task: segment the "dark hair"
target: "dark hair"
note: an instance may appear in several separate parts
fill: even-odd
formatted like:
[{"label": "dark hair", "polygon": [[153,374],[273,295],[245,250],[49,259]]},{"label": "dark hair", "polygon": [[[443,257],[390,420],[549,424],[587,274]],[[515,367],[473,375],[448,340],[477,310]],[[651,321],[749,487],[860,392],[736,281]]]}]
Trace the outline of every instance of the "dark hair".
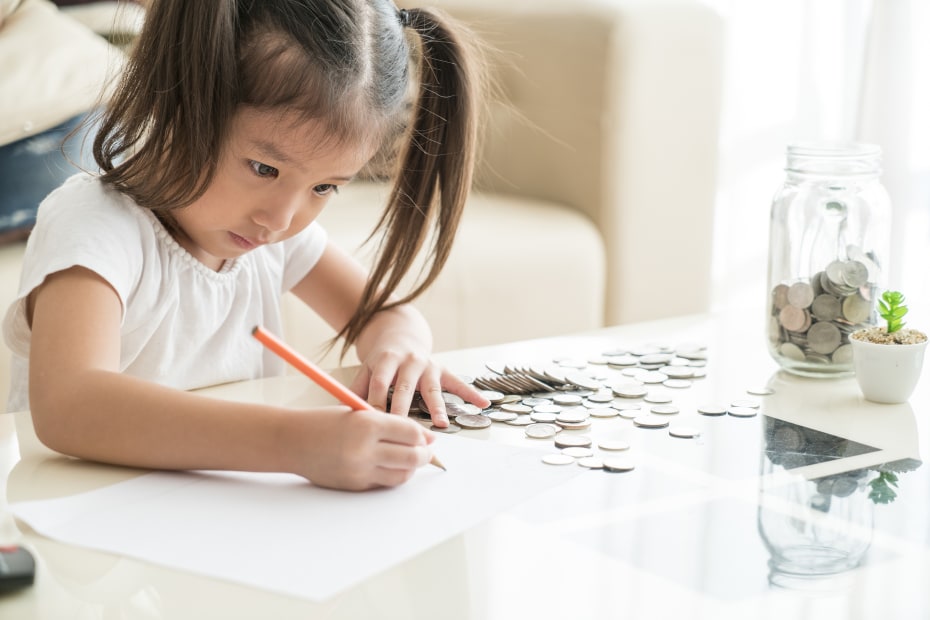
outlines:
[{"label": "dark hair", "polygon": [[[408,9],[402,18],[391,0],[154,0],[118,87],[110,100],[94,143],[94,156],[102,171],[102,180],[163,217],[171,210],[192,204],[210,185],[229,122],[240,104],[264,109],[281,108],[323,122],[331,139],[350,141],[368,137],[384,141],[400,124],[406,133],[396,158],[393,190],[383,213],[369,240],[382,233],[377,259],[358,310],[336,336],[345,338],[343,352],[356,341],[363,327],[376,312],[414,299],[433,282],[447,259],[472,178],[484,84],[476,41],[469,31],[443,13],[429,9]],[[428,238],[432,241],[428,262],[408,296],[390,300]],[[408,98],[411,58],[417,66],[417,89],[412,101]]]}]

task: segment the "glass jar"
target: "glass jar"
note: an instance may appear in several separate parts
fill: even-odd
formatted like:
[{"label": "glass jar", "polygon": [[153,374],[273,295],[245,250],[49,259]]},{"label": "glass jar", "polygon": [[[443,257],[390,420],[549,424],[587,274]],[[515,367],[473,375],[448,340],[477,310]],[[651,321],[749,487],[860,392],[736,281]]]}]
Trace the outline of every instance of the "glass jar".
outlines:
[{"label": "glass jar", "polygon": [[775,195],[771,206],[768,275],[768,343],[770,354],[786,370],[795,374],[817,377],[840,377],[853,375],[852,356],[848,335],[860,327],[878,324],[877,299],[884,284],[884,263],[890,243],[890,199],[880,180],[881,148],[868,144],[800,144],[788,146],[784,183]]}]

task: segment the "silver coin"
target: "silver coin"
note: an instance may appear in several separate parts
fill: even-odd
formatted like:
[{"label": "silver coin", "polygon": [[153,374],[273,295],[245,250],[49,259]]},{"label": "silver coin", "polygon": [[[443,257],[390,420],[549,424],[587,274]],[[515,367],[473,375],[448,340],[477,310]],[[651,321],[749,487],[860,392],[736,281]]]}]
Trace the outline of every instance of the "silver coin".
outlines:
[{"label": "silver coin", "polygon": [[583,399],[582,397],[576,394],[569,394],[561,393],[553,395],[553,402],[557,405],[569,406],[581,404]]},{"label": "silver coin", "polygon": [[589,447],[593,444],[590,436],[582,435],[570,435],[560,434],[555,437],[554,442],[555,447],[561,449],[572,447]]},{"label": "silver coin", "polygon": [[517,418],[519,414],[505,411],[495,411],[487,414],[487,417],[491,420],[495,422],[506,422]]},{"label": "silver coin", "polygon": [[612,401],[614,397],[612,391],[606,390],[602,390],[588,396],[587,400],[599,404],[608,403]]},{"label": "silver coin", "polygon": [[478,429],[485,428],[491,425],[492,421],[487,416],[475,414],[466,414],[455,417],[454,422],[460,426],[467,429]]},{"label": "silver coin", "polygon": [[683,379],[677,379],[671,378],[663,382],[663,385],[669,388],[678,389],[682,389],[689,388],[692,384],[691,380]]},{"label": "silver coin", "polygon": [[646,428],[660,428],[667,427],[669,423],[668,419],[658,415],[650,414],[646,414],[635,417],[633,421],[636,426]]},{"label": "silver coin", "polygon": [[640,380],[647,384],[659,384],[669,379],[665,373],[657,371],[651,371],[641,376]]},{"label": "silver coin", "polygon": [[[668,366],[660,370],[671,379],[687,379],[693,376],[694,372],[694,368],[689,365],[687,366]],[[677,358],[686,364],[690,364],[690,362],[682,358]]]},{"label": "silver coin", "polygon": [[462,429],[461,427],[454,424],[450,424],[445,427],[439,427],[432,425],[429,427],[431,431],[447,434],[452,434],[460,432]]},{"label": "silver coin", "polygon": [[650,412],[654,414],[665,415],[674,415],[679,413],[680,411],[679,407],[671,404],[658,404],[660,405],[655,405],[650,408]]},{"label": "silver coin", "polygon": [[542,460],[545,463],[551,465],[566,465],[575,463],[575,459],[573,457],[563,454],[559,453],[557,454],[549,454],[543,457]]},{"label": "silver coin", "polygon": [[638,358],[632,355],[626,354],[608,357],[608,365],[618,367],[636,366],[639,362]]},{"label": "silver coin", "polygon": [[608,362],[608,358],[605,356],[590,356],[587,361],[589,364],[598,365],[606,365]]},{"label": "silver coin", "polygon": [[746,418],[755,416],[758,414],[758,410],[756,408],[748,407],[734,407],[732,406],[728,408],[727,412],[730,416],[739,417],[744,417]]},{"label": "silver coin", "polygon": [[499,403],[503,400],[505,396],[502,392],[494,390],[480,390],[480,393],[486,398],[493,404]]},{"label": "silver coin", "polygon": [[535,423],[526,426],[524,431],[527,437],[535,439],[548,439],[553,437],[558,433],[560,429],[554,425],[543,423]]},{"label": "silver coin", "polygon": [[505,424],[513,426],[527,426],[531,425],[536,422],[528,415],[519,415],[515,418],[510,420],[505,421]]},{"label": "silver coin", "polygon": [[442,392],[441,396],[443,400],[446,404],[454,404],[461,405],[465,404],[465,400],[460,396],[450,393],[446,392]]},{"label": "silver coin", "polygon": [[848,344],[843,344],[834,351],[831,358],[834,363],[841,364],[848,364],[852,363],[853,359],[852,345]]},{"label": "silver coin", "polygon": [[619,412],[615,409],[611,407],[601,407],[597,408],[593,408],[589,410],[590,416],[598,418],[608,418],[617,416]]},{"label": "silver coin", "polygon": [[810,348],[816,352],[826,355],[832,353],[841,343],[842,339],[842,335],[839,329],[831,322],[820,321],[813,324],[807,332],[807,336]]},{"label": "silver coin", "polygon": [[539,405],[536,405],[533,409],[534,412],[541,413],[546,413],[557,414],[563,410],[562,406],[554,404],[543,404]]},{"label": "silver coin", "polygon": [[802,309],[809,307],[813,301],[814,297],[814,291],[810,284],[806,282],[796,282],[789,286],[787,297],[788,302],[791,306]]},{"label": "silver coin", "polygon": [[753,408],[757,409],[761,407],[761,401],[754,399],[736,399],[730,403],[732,407],[746,407]]},{"label": "silver coin", "polygon": [[806,356],[800,347],[790,342],[784,342],[779,347],[779,353],[786,358],[796,361],[804,361]]},{"label": "silver coin", "polygon": [[535,408],[535,407],[543,405],[552,405],[552,400],[548,398],[531,397],[527,397],[522,399],[521,404],[526,406]]},{"label": "silver coin", "polygon": [[767,386],[757,386],[746,389],[746,391],[748,394],[760,396],[765,396],[774,394],[775,390]]},{"label": "silver coin", "polygon": [[871,303],[862,298],[858,293],[845,298],[842,305],[842,312],[844,317],[850,322],[854,324],[862,323],[868,320],[872,310]]},{"label": "silver coin", "polygon": [[456,403],[446,403],[445,406],[446,412],[449,417],[457,417],[463,415],[477,415],[480,413],[481,409],[476,406],[469,403],[458,404]]},{"label": "silver coin", "polygon": [[535,422],[542,423],[554,423],[557,418],[557,414],[548,412],[537,412],[535,411],[530,414],[530,418]]},{"label": "silver coin", "polygon": [[698,407],[697,410],[699,414],[710,416],[719,416],[727,414],[727,407],[722,405],[716,404],[706,404]]},{"label": "silver coin", "polygon": [[579,430],[584,429],[590,427],[592,423],[590,419],[586,419],[585,421],[573,423],[556,420],[556,424],[563,429],[568,430]]},{"label": "silver coin", "polygon": [[644,386],[636,383],[619,383],[613,385],[611,388],[615,395],[624,398],[642,398],[648,393],[648,389]]},{"label": "silver coin", "polygon": [[584,467],[591,469],[603,469],[603,461],[599,458],[595,456],[589,456],[581,458],[577,461],[578,465]]},{"label": "silver coin", "polygon": [[583,422],[589,418],[589,410],[582,408],[565,409],[556,416],[556,422],[563,422],[571,424]]},{"label": "silver coin", "polygon": [[681,438],[693,438],[698,436],[701,434],[700,431],[694,428],[688,427],[675,426],[668,429],[669,435],[674,437]]},{"label": "silver coin", "polygon": [[590,447],[572,446],[574,447],[570,447],[562,449],[561,452],[575,458],[582,458],[594,455]]},{"label": "silver coin", "polygon": [[519,403],[505,403],[500,406],[500,409],[505,412],[515,413],[516,414],[527,414],[534,410],[533,408],[525,404]]},{"label": "silver coin", "polygon": [[624,451],[630,449],[630,444],[624,441],[620,440],[603,440],[598,443],[598,447],[603,450],[610,451]]},{"label": "silver coin", "polygon": [[583,373],[577,372],[571,372],[566,374],[566,378],[570,384],[586,389],[593,390],[598,390],[602,387],[600,382]]},{"label": "silver coin", "polygon": [[663,392],[654,391],[650,391],[643,398],[644,402],[652,404],[666,404],[672,402],[672,398],[671,395]]},{"label": "silver coin", "polygon": [[629,458],[615,457],[603,459],[602,464],[605,471],[618,473],[631,471],[635,468],[635,464]]},{"label": "silver coin", "polygon": [[814,317],[821,321],[832,321],[840,317],[841,313],[841,302],[839,298],[827,293],[823,293],[814,298],[811,307],[811,312]]}]

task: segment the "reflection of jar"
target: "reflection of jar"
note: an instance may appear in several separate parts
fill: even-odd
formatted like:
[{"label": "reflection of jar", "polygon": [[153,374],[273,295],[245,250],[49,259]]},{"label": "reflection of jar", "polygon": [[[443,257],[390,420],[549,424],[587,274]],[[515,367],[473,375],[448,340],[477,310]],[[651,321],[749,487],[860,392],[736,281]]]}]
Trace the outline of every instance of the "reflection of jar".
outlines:
[{"label": "reflection of jar", "polygon": [[771,209],[768,278],[769,352],[784,369],[804,376],[849,376],[853,372],[848,334],[860,327],[877,323],[876,300],[883,281],[882,262],[887,255],[890,239],[890,200],[879,179],[881,152],[878,146],[862,144],[839,145],[793,145],[788,147],[785,182],[774,197]]},{"label": "reflection of jar", "polygon": [[763,431],[764,452],[761,459],[760,498],[757,516],[759,533],[770,554],[770,583],[784,587],[815,587],[816,580],[836,575],[857,567],[871,544],[874,513],[874,506],[868,495],[868,470],[860,469],[832,474],[809,480],[804,475],[796,475],[790,482],[785,476],[791,470],[860,453],[866,447],[839,437],[773,418],[767,418]]}]

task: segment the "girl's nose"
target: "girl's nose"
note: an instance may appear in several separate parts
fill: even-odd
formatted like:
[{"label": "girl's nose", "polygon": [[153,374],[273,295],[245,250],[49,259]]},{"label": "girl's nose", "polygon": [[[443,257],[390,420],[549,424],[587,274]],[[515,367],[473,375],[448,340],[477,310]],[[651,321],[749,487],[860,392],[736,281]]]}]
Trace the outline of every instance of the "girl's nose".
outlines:
[{"label": "girl's nose", "polygon": [[257,210],[253,216],[253,221],[270,231],[277,233],[286,231],[290,226],[296,213],[298,212],[302,198],[298,197],[289,197],[291,198],[275,202]]}]

